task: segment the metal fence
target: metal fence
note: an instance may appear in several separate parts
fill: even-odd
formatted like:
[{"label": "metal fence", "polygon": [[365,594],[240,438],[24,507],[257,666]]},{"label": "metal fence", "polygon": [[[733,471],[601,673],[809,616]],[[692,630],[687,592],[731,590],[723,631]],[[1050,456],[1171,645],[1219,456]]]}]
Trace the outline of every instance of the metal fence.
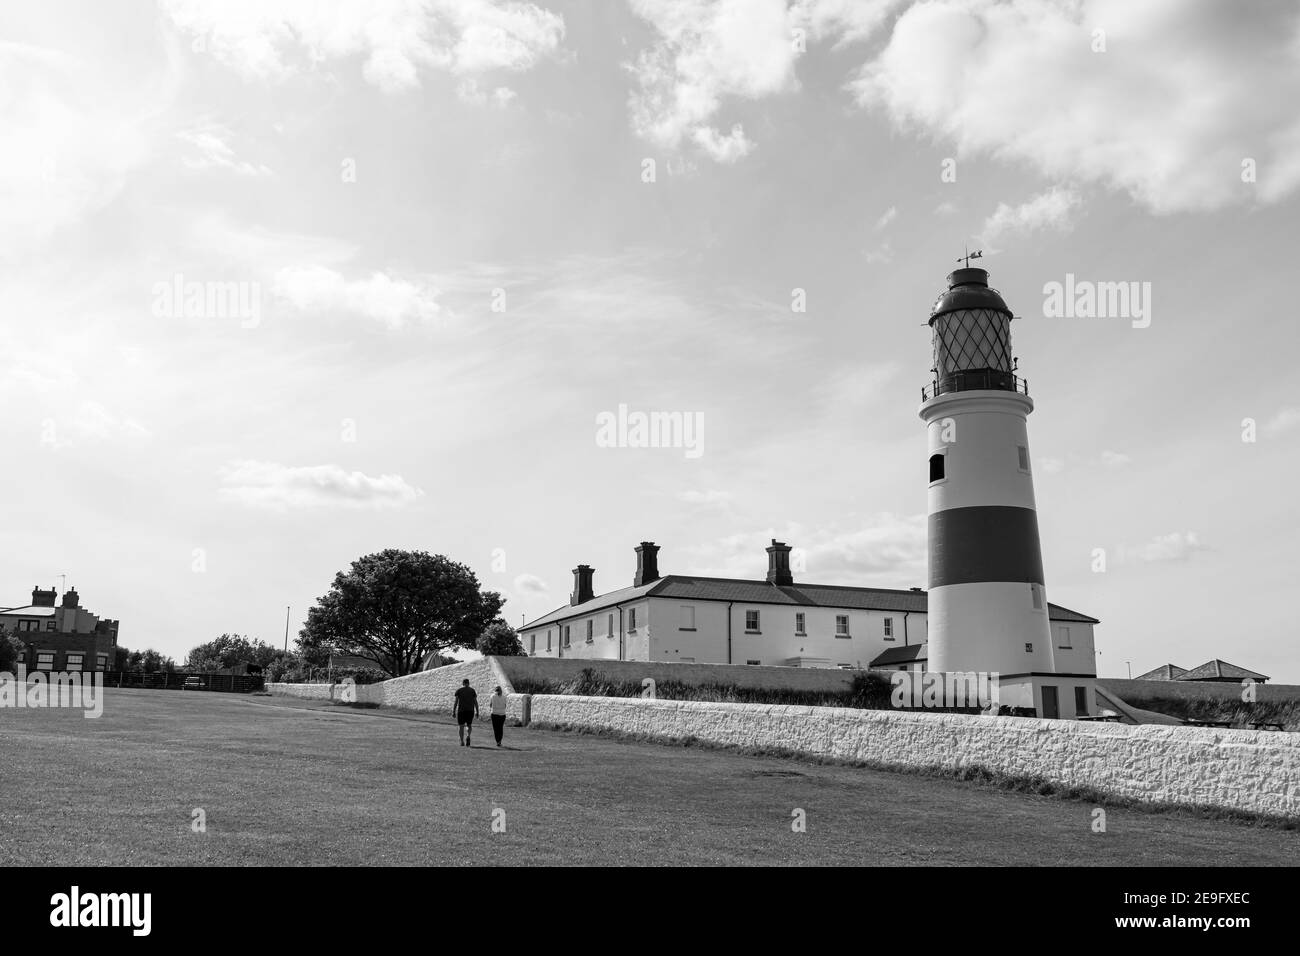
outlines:
[{"label": "metal fence", "polygon": [[[103,674],[104,686],[178,690],[189,689],[224,692],[244,693],[263,690],[263,677],[258,675],[192,674],[173,672],[108,671]],[[192,683],[187,687],[186,682],[197,678],[200,686],[194,687]]]}]

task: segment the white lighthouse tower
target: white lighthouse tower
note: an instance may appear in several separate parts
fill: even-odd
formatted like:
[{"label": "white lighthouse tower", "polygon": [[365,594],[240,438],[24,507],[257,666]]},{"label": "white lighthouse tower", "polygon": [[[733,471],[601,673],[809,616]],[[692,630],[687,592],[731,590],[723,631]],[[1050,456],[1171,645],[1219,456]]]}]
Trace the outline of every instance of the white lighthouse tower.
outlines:
[{"label": "white lighthouse tower", "polygon": [[932,672],[997,672],[1000,704],[1033,709],[1043,717],[1072,717],[1095,712],[1094,674],[1058,674],[1055,667],[1039,537],[1026,420],[1034,406],[1025,380],[1017,377],[1010,336],[1012,314],[998,292],[988,286],[988,273],[968,262],[947,277],[948,288],[935,303],[929,320],[933,344],[933,382],[923,390],[920,416],[927,425],[929,464],[928,515],[928,667]]}]

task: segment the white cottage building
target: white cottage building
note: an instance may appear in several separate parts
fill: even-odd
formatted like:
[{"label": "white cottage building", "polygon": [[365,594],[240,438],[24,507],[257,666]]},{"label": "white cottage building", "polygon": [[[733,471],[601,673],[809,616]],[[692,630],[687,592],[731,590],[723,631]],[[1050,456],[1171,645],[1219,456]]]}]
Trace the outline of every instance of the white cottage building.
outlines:
[{"label": "white cottage building", "polygon": [[[519,631],[526,651],[533,656],[609,660],[925,670],[927,659],[927,595],[920,587],[904,590],[795,583],[790,567],[790,546],[774,540],[769,548],[766,580],[753,580],[658,574],[657,545],[645,541],[635,548],[638,566],[631,586],[595,595],[592,568],[580,564],[574,571],[574,589],[568,604],[524,625]],[[1051,646],[1047,652],[1054,671],[1064,674],[1094,674],[1093,618],[1049,603]]]}]

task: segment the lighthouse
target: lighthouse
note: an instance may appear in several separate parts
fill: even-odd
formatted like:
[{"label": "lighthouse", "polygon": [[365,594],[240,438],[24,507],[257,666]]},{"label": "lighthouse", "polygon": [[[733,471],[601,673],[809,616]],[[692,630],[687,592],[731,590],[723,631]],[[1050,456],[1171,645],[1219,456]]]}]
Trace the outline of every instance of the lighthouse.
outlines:
[{"label": "lighthouse", "polygon": [[929,317],[933,349],[932,383],[923,390],[919,413],[928,435],[928,667],[930,671],[997,673],[1000,704],[1033,710],[1043,717],[1082,717],[1095,711],[1094,674],[1059,674],[1054,660],[1026,423],[1034,408],[1026,380],[1019,378],[1011,344],[1012,313],[999,293],[988,285],[988,272],[967,265],[952,272]]}]

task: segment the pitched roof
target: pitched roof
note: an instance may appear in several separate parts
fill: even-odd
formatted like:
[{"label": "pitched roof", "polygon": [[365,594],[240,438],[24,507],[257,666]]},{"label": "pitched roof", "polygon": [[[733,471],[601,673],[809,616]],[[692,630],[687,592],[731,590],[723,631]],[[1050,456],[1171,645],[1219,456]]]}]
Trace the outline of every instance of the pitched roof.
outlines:
[{"label": "pitched roof", "polygon": [[[564,605],[520,627],[525,630],[589,614],[642,597],[662,597],[684,600],[737,602],[926,613],[929,598],[925,591],[808,584],[778,586],[765,581],[705,577],[685,575],[668,575],[646,585],[621,589],[598,596],[577,606]],[[1049,620],[1100,624],[1098,619],[1049,603]]]},{"label": "pitched roof", "polygon": [[1187,669],[1169,663],[1137,676],[1134,680],[1174,680],[1182,675],[1187,673]]},{"label": "pitched roof", "polygon": [[877,667],[910,662],[923,661],[928,659],[928,644],[924,642],[920,644],[889,648],[883,652],[870,662],[869,667]]},{"label": "pitched roof", "polygon": [[1214,659],[1188,671],[1176,678],[1178,680],[1239,680],[1244,679],[1269,680],[1267,676],[1243,668],[1218,659]]},{"label": "pitched roof", "polygon": [[661,584],[666,579],[661,579],[639,587],[629,587],[608,592],[576,606],[564,605],[521,627],[524,630],[587,614],[644,596]]},{"label": "pitched roof", "polygon": [[14,608],[1,611],[0,614],[9,615],[36,616],[54,616],[56,609],[52,606],[43,606],[30,605],[22,607]]}]

